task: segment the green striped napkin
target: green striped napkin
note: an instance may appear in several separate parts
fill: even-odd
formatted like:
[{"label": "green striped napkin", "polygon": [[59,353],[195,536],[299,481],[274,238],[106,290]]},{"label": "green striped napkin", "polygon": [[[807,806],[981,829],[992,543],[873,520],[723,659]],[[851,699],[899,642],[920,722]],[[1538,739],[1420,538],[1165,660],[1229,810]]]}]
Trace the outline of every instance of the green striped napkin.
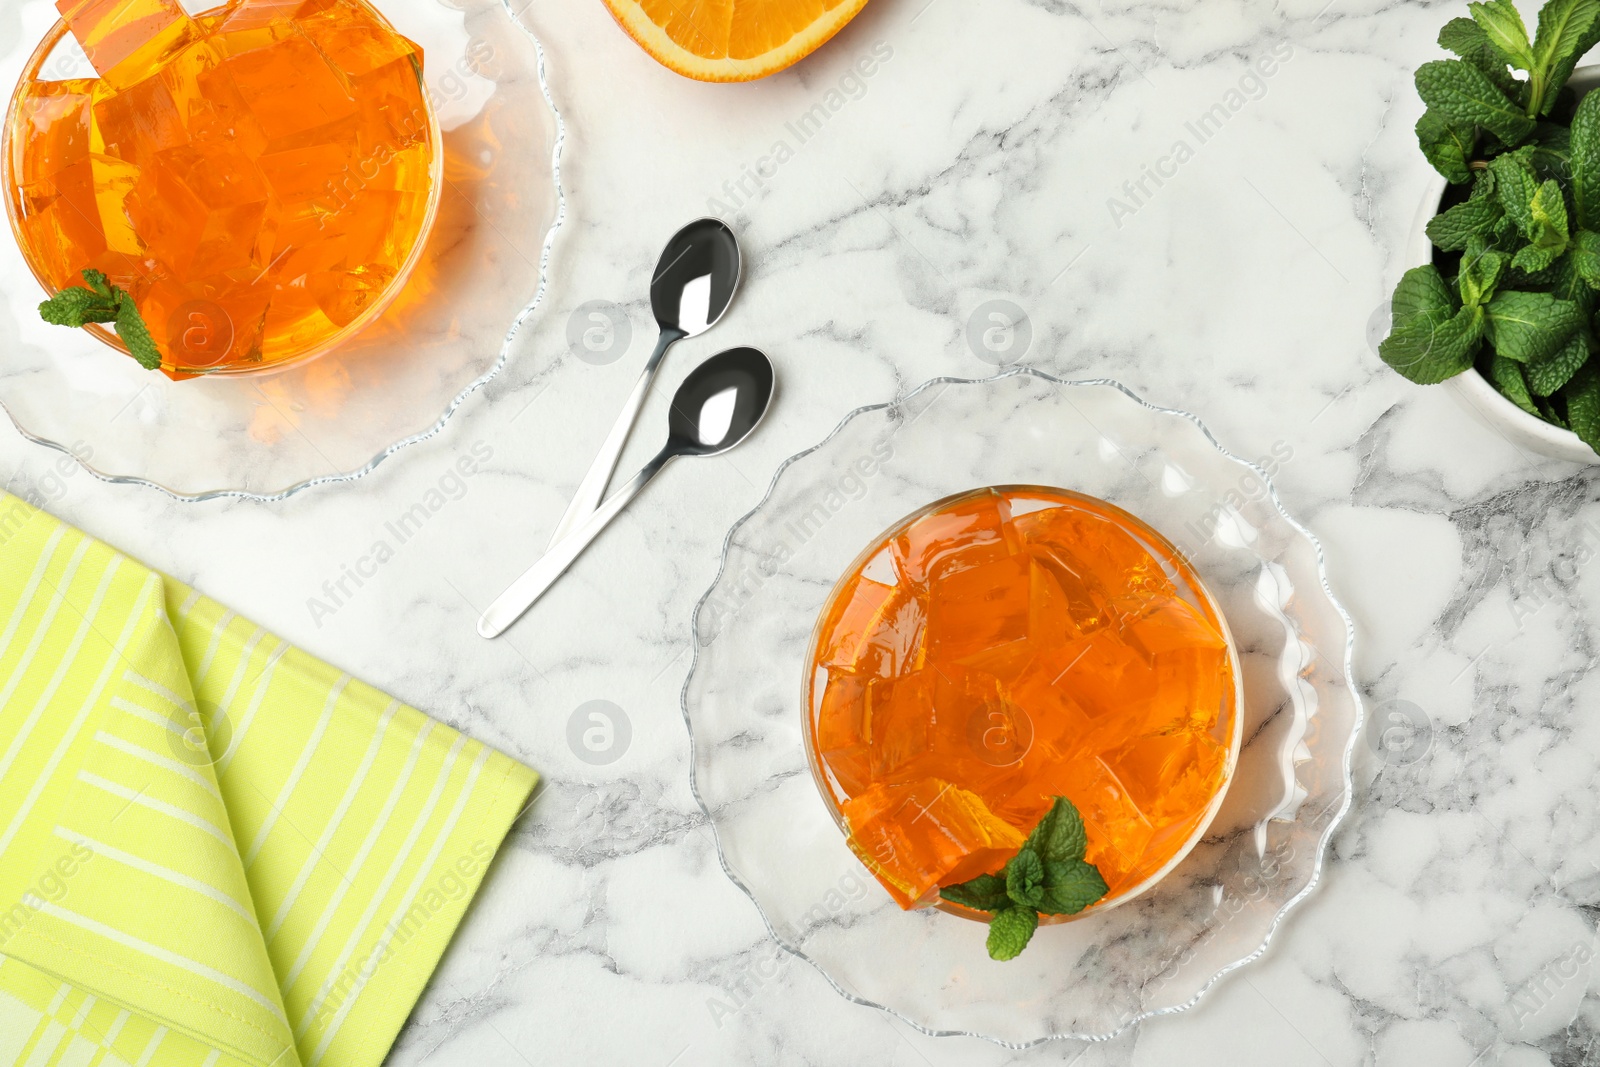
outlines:
[{"label": "green striped napkin", "polygon": [[236,1065],[371,1067],[381,1063],[537,777],[527,768],[291,647],[208,599],[6,494],[0,493],[0,1064],[157,1067]]}]

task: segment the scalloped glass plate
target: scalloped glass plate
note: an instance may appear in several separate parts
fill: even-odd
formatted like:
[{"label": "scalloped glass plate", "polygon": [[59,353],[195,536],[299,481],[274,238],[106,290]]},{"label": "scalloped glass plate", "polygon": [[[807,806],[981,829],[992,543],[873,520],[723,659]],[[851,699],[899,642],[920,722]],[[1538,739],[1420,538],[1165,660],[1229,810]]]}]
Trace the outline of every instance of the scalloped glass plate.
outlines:
[{"label": "scalloped glass plate", "polygon": [[[1282,919],[1317,884],[1328,838],[1350,804],[1349,760],[1363,714],[1350,670],[1351,622],[1328,590],[1320,547],[1279,505],[1264,469],[1226,453],[1191,414],[1150,406],[1114,381],[1066,382],[1020,367],[981,382],[939,378],[895,403],[854,411],[825,442],[784,462],[762,503],[731,528],[718,578],[695,610],[695,658],[682,698],[693,747],[692,787],[715,830],[724,871],[752,898],[777,942],[815,965],[846,998],[885,1009],[927,1033],[975,1035],[1013,1047],[1062,1038],[1105,1040],[1144,1018],[1189,1008],[1224,975],[1260,956]],[[1147,893],[1119,907],[1040,929],[1022,956],[1002,964],[986,957],[984,924],[931,909],[902,912],[853,856],[812,779],[803,736],[803,694],[811,628],[838,578],[887,528],[928,503],[965,489],[1011,483],[1064,487],[1107,500],[1143,519],[1184,552],[1222,608],[1236,641],[1244,683],[1243,748],[1219,813],[1195,849]]]},{"label": "scalloped glass plate", "polygon": [[[23,436],[72,455],[92,474],[111,481],[147,484],[184,500],[230,497],[280,499],[310,485],[358,479],[396,451],[436,434],[463,401],[500,371],[516,333],[542,298],[550,249],[565,210],[558,171],[564,128],[549,91],[541,45],[499,0],[376,0],[378,8],[425,51],[424,74],[444,135],[444,189],[422,257],[393,305],[356,337],[320,358],[276,372],[173,382],[134,363],[86,333],[46,325],[36,311],[44,295],[9,236],[0,244],[0,405]],[[8,96],[33,48],[57,19],[50,0],[26,0],[15,45],[0,60],[0,84]],[[54,78],[76,77],[91,72],[69,36],[43,68]]]}]

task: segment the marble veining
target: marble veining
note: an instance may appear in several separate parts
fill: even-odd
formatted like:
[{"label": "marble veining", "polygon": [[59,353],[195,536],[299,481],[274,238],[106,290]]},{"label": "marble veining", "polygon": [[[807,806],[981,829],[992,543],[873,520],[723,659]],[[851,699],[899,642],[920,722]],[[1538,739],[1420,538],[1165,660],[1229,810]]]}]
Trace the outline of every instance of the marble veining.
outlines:
[{"label": "marble veining", "polygon": [[[1439,390],[1409,386],[1377,361],[1372,323],[1402,269],[1412,220],[1430,177],[1410,131],[1421,109],[1410,76],[1463,3],[1342,0],[1103,2],[875,0],[823,50],[791,71],[745,87],[694,85],[657,66],[620,33],[600,3],[512,3],[543,43],[555,100],[566,120],[567,220],[552,251],[547,296],[513,343],[507,365],[444,428],[353,485],[319,487],[285,502],[179,505],[142,487],[105,485],[9,431],[0,434],[0,481],[342,667],[529,761],[547,777],[396,1047],[392,1064],[1006,1064],[1581,1065],[1600,1062],[1595,926],[1600,910],[1600,675],[1600,476],[1518,451]],[[1028,346],[1000,354],[1066,377],[1114,377],[1154,403],[1195,411],[1229,451],[1251,458],[1290,448],[1273,479],[1287,509],[1317,535],[1357,632],[1355,670],[1374,722],[1357,752],[1355,807],[1334,838],[1322,884],[1282,928],[1264,957],[1226,978],[1191,1012],[1147,1021],[1112,1042],[1014,1052],[971,1039],[929,1037],[842,998],[807,964],[776,952],[751,904],[725,877],[689,783],[689,748],[677,702],[689,665],[692,608],[714,579],[723,534],[758,500],[780,460],[822,439],[848,410],[903,395],[932,376],[990,374],[997,353],[968,343],[969,319],[997,299],[1028,315]],[[684,220],[724,209],[746,248],[750,270],[732,312],[713,333],[675,348],[622,467],[634,468],[659,445],[669,393],[700,357],[737,343],[762,346],[779,368],[778,401],[758,436],[725,457],[669,469],[533,613],[493,644],[475,636],[475,613],[530,561],[554,525],[654,338],[645,293],[660,244]],[[425,527],[328,617],[307,605],[408,508],[447,486]],[[1125,192],[1277,45],[1292,52],[1170,176],[1131,203]],[[631,345],[611,363],[580,357],[567,343],[570,315],[595,300],[613,303],[631,327]],[[580,710],[600,700],[627,720],[626,751],[588,749]],[[25,49],[17,0],[0,1],[0,50]],[[493,455],[459,490],[446,475],[479,442]],[[804,142],[787,129],[811,113]]]}]

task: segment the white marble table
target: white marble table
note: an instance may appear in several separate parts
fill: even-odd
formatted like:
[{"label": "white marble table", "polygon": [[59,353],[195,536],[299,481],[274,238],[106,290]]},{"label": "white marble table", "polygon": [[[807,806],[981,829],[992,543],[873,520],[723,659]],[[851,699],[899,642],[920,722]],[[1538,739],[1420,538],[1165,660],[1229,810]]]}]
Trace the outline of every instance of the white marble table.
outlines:
[{"label": "white marble table", "polygon": [[[49,505],[66,519],[200,588],[315,653],[535,765],[549,784],[515,835],[391,1058],[393,1064],[1084,1064],[1572,1065],[1600,1062],[1600,998],[1590,994],[1600,893],[1600,731],[1595,728],[1600,516],[1592,472],[1523,455],[1463,412],[1445,390],[1410,387],[1377,361],[1368,323],[1402,269],[1401,249],[1427,178],[1409,131],[1420,109],[1409,75],[1462,4],[1351,0],[1141,2],[876,0],[824,50],[788,73],[742,88],[694,85],[658,67],[625,38],[596,0],[537,1],[523,16],[543,39],[566,122],[568,219],[556,249],[551,290],[505,371],[446,428],[355,484],[314,490],[280,504],[177,504],[153,491],[67,475]],[[935,376],[988,373],[965,339],[968,316],[992,298],[1014,301],[1031,319],[1030,363],[1066,376],[1115,376],[1152,401],[1196,410],[1227,447],[1250,458],[1290,450],[1276,481],[1285,502],[1325,543],[1334,586],[1357,620],[1357,678],[1379,716],[1414,705],[1425,727],[1397,757],[1360,746],[1356,808],[1337,836],[1324,883],[1259,962],[1227,979],[1199,1006],[1097,1047],[1055,1044],[1020,1055],[973,1039],[936,1039],[838,997],[806,963],[775,961],[751,905],[724,877],[686,780],[688,746],[677,700],[688,665],[689,611],[714,574],[722,532],[757,500],[778,461],[823,436],[844,413]],[[737,222],[751,267],[730,320],[668,362],[667,389],[700,357],[731,343],[761,345],[778,363],[783,393],[763,432],[727,459],[672,468],[535,613],[495,644],[476,637],[474,604],[483,605],[544,541],[647,349],[651,332],[643,294],[657,249],[676,224],[711,209]],[[309,602],[475,447],[484,468],[335,613],[314,615]],[[627,357],[601,367],[567,352],[568,313],[592,299],[620,302],[634,327]],[[586,763],[568,743],[568,717],[595,699],[616,704],[632,725],[628,749],[606,766]],[[55,458],[7,429],[0,433],[0,476],[21,490],[47,484]],[[1238,104],[1201,139],[1189,126],[1216,103]],[[17,31],[0,2],[0,36]],[[629,456],[655,447],[647,429]]]}]

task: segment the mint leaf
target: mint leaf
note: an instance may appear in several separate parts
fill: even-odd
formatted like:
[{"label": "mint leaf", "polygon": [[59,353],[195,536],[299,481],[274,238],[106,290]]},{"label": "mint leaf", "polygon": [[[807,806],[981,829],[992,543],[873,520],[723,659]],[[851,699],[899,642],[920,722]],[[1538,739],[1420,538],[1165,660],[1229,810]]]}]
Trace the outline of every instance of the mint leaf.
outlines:
[{"label": "mint leaf", "polygon": [[1514,147],[1532,133],[1536,123],[1520,109],[1478,68],[1462,60],[1440,60],[1423,64],[1416,72],[1415,83],[1419,94],[1429,109],[1435,109],[1445,118],[1456,124],[1481,127],[1492,133],[1508,147]]},{"label": "mint leaf", "polygon": [[1467,5],[1472,18],[1483,30],[1489,42],[1509,64],[1523,71],[1532,71],[1535,67],[1534,53],[1521,17],[1511,0],[1487,0]]},{"label": "mint leaf", "polygon": [[1470,198],[1479,199],[1487,197],[1494,198],[1496,191],[1495,176],[1485,167],[1474,172],[1473,177],[1473,187],[1470,193]]},{"label": "mint leaf", "polygon": [[1554,280],[1549,291],[1559,298],[1577,303],[1586,318],[1591,317],[1600,301],[1600,294],[1590,287],[1578,271],[1575,261],[1579,253],[1580,236],[1585,231],[1578,231],[1569,245],[1568,253],[1557,260],[1551,270]]},{"label": "mint leaf", "polygon": [[1545,270],[1566,251],[1569,239],[1568,228],[1568,215],[1560,185],[1554,179],[1547,179],[1537,187],[1529,203],[1529,245],[1519,250],[1513,260],[1513,267],[1530,274]]},{"label": "mint leaf", "polygon": [[1504,214],[1504,210],[1497,200],[1490,196],[1475,197],[1454,206],[1435,216],[1427,225],[1426,232],[1433,244],[1446,251],[1461,251],[1466,247],[1467,239],[1475,235],[1489,236]]},{"label": "mint leaf", "polygon": [[1492,237],[1493,241],[1501,247],[1510,247],[1522,239],[1514,221],[1508,216],[1503,216],[1494,229]]},{"label": "mint leaf", "polygon": [[1535,233],[1530,239],[1537,243],[1557,246],[1564,251],[1569,235],[1568,214],[1560,185],[1554,179],[1547,179],[1541,183],[1530,202],[1530,212]]},{"label": "mint leaf", "polygon": [[1532,204],[1541,186],[1525,152],[1519,151],[1495,157],[1488,166],[1495,179],[1496,194],[1507,217],[1515,223],[1518,230],[1524,237],[1532,239],[1534,228]]},{"label": "mint leaf", "polygon": [[1571,125],[1570,155],[1572,176],[1572,187],[1577,225],[1582,228],[1600,230],[1600,94],[1591,93],[1584,96],[1577,106]]},{"label": "mint leaf", "polygon": [[1086,830],[1081,816],[1074,804],[1067,798],[1058,796],[1030,834],[1024,847],[1035,851],[1045,863],[1067,860],[1082,860],[1087,847]]},{"label": "mint leaf", "polygon": [[1588,329],[1579,329],[1563,348],[1547,359],[1527,364],[1524,370],[1529,389],[1535,397],[1548,397],[1553,395],[1569,382],[1575,374],[1587,361],[1596,342]]},{"label": "mint leaf", "polygon": [[1438,37],[1438,44],[1481,70],[1503,92],[1514,101],[1525,86],[1510,75],[1506,59],[1491,43],[1483,28],[1470,18],[1454,18],[1442,28]]},{"label": "mint leaf", "polygon": [[160,367],[161,355],[138,311],[134,299],[124,290],[111,284],[105,273],[92,269],[84,269],[81,273],[91,288],[67,287],[39,305],[39,315],[46,323],[77,328],[90,323],[114,323],[116,331],[136,360],[148,370]]},{"label": "mint leaf", "polygon": [[1573,238],[1571,250],[1571,262],[1579,277],[1592,289],[1600,289],[1600,235],[1593,231],[1580,229]]},{"label": "mint leaf", "polygon": [[1520,362],[1535,362],[1550,358],[1565,345],[1575,331],[1583,325],[1583,316],[1577,305],[1544,292],[1501,291],[1486,306],[1486,331],[1488,339],[1499,355]]},{"label": "mint leaf", "polygon": [[81,275],[89,284],[90,289],[104,298],[110,300],[114,298],[115,291],[106,275],[101,271],[90,268],[86,268],[81,271]]},{"label": "mint leaf", "polygon": [[146,369],[154,370],[160,367],[161,355],[138,311],[135,303],[131,296],[121,289],[114,289],[118,299],[118,307],[114,325],[118,336],[127,346],[131,355]]},{"label": "mint leaf", "polygon": [[1529,391],[1527,383],[1523,376],[1521,364],[1517,362],[1498,355],[1490,355],[1488,362],[1489,377],[1501,394],[1521,408],[1531,414],[1538,416],[1539,412]]},{"label": "mint leaf", "polygon": [[1529,146],[1531,150],[1530,162],[1540,179],[1553,178],[1564,183],[1569,181],[1571,176],[1570,149],[1570,128],[1565,125],[1542,121],[1537,125]]},{"label": "mint leaf", "polygon": [[1068,798],[1056,796],[1050,808],[1035,825],[1026,842],[1006,864],[1003,875],[987,874],[938,890],[942,900],[992,914],[988,941],[989,955],[998,961],[1014,958],[1028,942],[1038,924],[1039,910],[1051,914],[1075,914],[1102,898],[1109,890],[1098,869],[1083,860],[1088,841],[1080,813]]},{"label": "mint leaf", "polygon": [[1509,258],[1505,254],[1489,249],[1481,236],[1475,236],[1468,239],[1468,246],[1463,257],[1458,277],[1458,288],[1462,303],[1467,306],[1476,306],[1489,300],[1493,295]]},{"label": "mint leaf", "polygon": [[1439,173],[1455,184],[1465,183],[1472,177],[1468,164],[1475,146],[1476,134],[1474,125],[1453,123],[1436,110],[1428,110],[1416,121],[1415,132],[1423,154]]},{"label": "mint leaf", "polygon": [[44,321],[51,324],[72,327],[80,327],[91,322],[113,322],[116,317],[116,309],[108,300],[92,290],[80,287],[67,287],[38,306],[39,314]]},{"label": "mint leaf", "polygon": [[1397,327],[1423,316],[1442,321],[1453,315],[1458,306],[1454,295],[1437,270],[1431,263],[1407,270],[1398,284],[1391,301],[1391,321]]},{"label": "mint leaf", "polygon": [[1403,325],[1397,326],[1380,345],[1379,355],[1392,369],[1417,384],[1434,384],[1460,373],[1471,366],[1483,335],[1485,312],[1484,307],[1474,306],[1463,308],[1441,321],[1434,315],[1420,315]]},{"label": "mint leaf", "polygon": [[1006,892],[1012,901],[1030,907],[1037,907],[1043,898],[1044,880],[1044,865],[1038,854],[1025,844],[1005,866]]},{"label": "mint leaf", "polygon": [[1109,888],[1096,867],[1078,859],[1050,862],[1045,865],[1045,885],[1042,901],[1037,907],[1043,914],[1076,914],[1104,897]]},{"label": "mint leaf", "polygon": [[1536,35],[1533,44],[1533,55],[1543,81],[1543,98],[1535,104],[1537,113],[1548,114],[1559,91],[1566,83],[1580,57],[1600,42],[1600,0],[1547,0],[1539,15]]},{"label": "mint leaf", "polygon": [[1592,363],[1584,366],[1566,387],[1563,393],[1566,402],[1567,424],[1594,451],[1600,452],[1600,372]]},{"label": "mint leaf", "polygon": [[982,874],[966,882],[939,888],[939,895],[943,900],[978,911],[996,912],[1010,906],[1012,902],[1007,894],[1005,878],[993,874]]},{"label": "mint leaf", "polygon": [[1547,179],[1539,185],[1529,204],[1530,244],[1519,251],[1513,261],[1515,267],[1530,274],[1544,270],[1566,251],[1569,241],[1568,215],[1563,194],[1559,183],[1553,179]]},{"label": "mint leaf", "polygon": [[1484,48],[1489,46],[1488,38],[1481,27],[1471,18],[1456,17],[1443,26],[1436,40],[1439,45],[1463,59],[1471,59]]},{"label": "mint leaf", "polygon": [[1544,268],[1527,272],[1517,266],[1514,258],[1501,282],[1501,289],[1551,292],[1560,281],[1563,258]]},{"label": "mint leaf", "polygon": [[987,944],[988,955],[994,960],[1003,961],[1015,958],[1027,945],[1038,926],[1038,913],[1033,907],[1013,906],[995,914],[990,923]]},{"label": "mint leaf", "polygon": [[1455,375],[1470,366],[1482,333],[1483,312],[1480,307],[1459,308],[1456,298],[1433,265],[1427,264],[1405,272],[1391,301],[1391,318],[1394,325],[1389,336],[1380,344],[1379,355],[1386,363],[1407,378],[1420,384],[1431,384]]},{"label": "mint leaf", "polygon": [[1526,275],[1535,275],[1549,267],[1561,254],[1561,250],[1529,244],[1520,249],[1512,259],[1512,266]]}]

